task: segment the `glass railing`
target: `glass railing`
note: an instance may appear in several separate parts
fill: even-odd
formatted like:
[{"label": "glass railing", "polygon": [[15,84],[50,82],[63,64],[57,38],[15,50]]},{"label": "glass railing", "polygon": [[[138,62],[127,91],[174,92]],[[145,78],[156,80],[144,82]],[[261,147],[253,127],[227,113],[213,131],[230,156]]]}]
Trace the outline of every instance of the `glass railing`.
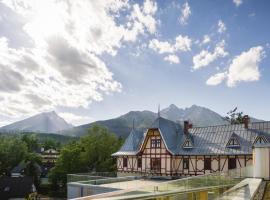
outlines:
[{"label": "glass railing", "polygon": [[101,179],[113,177],[115,177],[118,175],[114,172],[89,172],[91,173],[86,173],[72,174],[68,174],[67,176],[67,180],[68,184],[70,182],[75,182],[88,181]]},{"label": "glass railing", "polygon": [[[207,195],[208,199],[217,198],[227,190],[242,181],[244,178],[253,176],[252,166],[248,166],[248,167],[231,170],[224,172],[211,173],[206,175],[196,176],[169,181],[163,182],[153,182],[149,184],[145,184],[144,182],[149,182],[149,180],[137,179],[137,180],[130,178],[124,179],[117,178],[120,182],[114,182],[111,180],[106,183],[101,180],[101,185],[103,188],[107,184],[111,187],[120,188],[120,191],[107,193],[108,194],[99,194],[96,198],[101,199],[108,199],[112,200],[121,199],[153,199],[167,197],[177,197],[177,199],[186,199],[188,195],[193,195],[195,199],[197,195]],[[90,196],[89,199],[96,199],[95,196]],[[88,199],[87,197],[82,199]]]}]

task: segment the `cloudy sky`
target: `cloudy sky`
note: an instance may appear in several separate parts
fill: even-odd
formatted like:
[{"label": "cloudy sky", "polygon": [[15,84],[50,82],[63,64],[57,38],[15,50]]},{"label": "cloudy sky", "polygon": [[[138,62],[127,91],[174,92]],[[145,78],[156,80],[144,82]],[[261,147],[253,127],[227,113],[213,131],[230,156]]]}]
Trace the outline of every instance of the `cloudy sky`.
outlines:
[{"label": "cloudy sky", "polygon": [[68,121],[76,125],[102,119],[106,119],[118,116],[132,110],[149,110],[156,111],[159,103],[163,108],[173,103],[183,108],[194,104],[205,106],[223,115],[236,105],[246,113],[261,119],[270,120],[270,67],[270,28],[269,24],[270,14],[270,0],[248,0],[162,1],[147,0],[143,1],[111,0],[92,1],[88,0],[48,0],[44,1],[30,0],[0,0],[0,126],[41,112],[54,110]]}]

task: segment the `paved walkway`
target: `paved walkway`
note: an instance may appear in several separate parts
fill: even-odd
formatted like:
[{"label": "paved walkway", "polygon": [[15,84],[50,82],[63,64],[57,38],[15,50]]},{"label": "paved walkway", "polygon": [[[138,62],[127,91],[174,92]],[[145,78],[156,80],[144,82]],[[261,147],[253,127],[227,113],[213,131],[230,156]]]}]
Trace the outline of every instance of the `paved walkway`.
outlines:
[{"label": "paved walkway", "polygon": [[262,181],[261,179],[253,178],[246,178],[238,184],[236,185],[226,192],[224,194],[220,199],[225,200],[251,200],[254,196]]}]

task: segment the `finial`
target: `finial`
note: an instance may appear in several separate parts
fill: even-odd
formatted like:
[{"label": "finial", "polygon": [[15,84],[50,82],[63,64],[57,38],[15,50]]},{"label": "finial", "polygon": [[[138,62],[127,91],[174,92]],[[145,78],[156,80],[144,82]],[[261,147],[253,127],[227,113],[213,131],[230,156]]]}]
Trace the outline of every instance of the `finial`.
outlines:
[{"label": "finial", "polygon": [[158,119],[160,116],[160,104],[158,104]]},{"label": "finial", "polygon": [[133,117],[133,126],[132,128],[134,131],[135,127],[135,119]]}]

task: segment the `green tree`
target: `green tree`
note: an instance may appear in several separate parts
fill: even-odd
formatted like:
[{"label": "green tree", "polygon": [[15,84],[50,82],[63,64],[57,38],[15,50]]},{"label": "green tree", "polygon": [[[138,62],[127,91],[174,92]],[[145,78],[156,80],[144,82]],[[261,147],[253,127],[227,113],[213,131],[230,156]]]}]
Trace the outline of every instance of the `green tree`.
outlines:
[{"label": "green tree", "polygon": [[19,139],[20,138],[12,137],[0,136],[0,175],[7,174],[11,171],[11,169],[15,167],[17,165],[22,161],[24,160],[27,154],[28,150],[26,143]]},{"label": "green tree", "polygon": [[58,186],[65,186],[67,181],[67,176],[65,176],[69,173],[76,173],[85,171],[85,168],[81,161],[80,155],[82,151],[82,149],[78,144],[77,142],[74,142],[70,144],[65,146],[61,151],[60,156],[57,161],[55,167],[50,171],[49,175],[49,179],[52,184],[53,189],[58,189]]},{"label": "green tree", "polygon": [[37,150],[40,146],[39,145],[38,140],[36,136],[37,135],[31,134],[24,134],[21,139],[22,141],[26,143],[28,150],[28,152],[32,152]]},{"label": "green tree", "polygon": [[75,141],[67,145],[61,150],[59,159],[56,162],[56,166],[50,171],[49,175],[49,179],[54,189],[58,189],[57,186],[60,185],[65,187],[67,180],[67,174],[72,173],[77,173],[97,171],[103,171],[111,172],[116,170],[116,165],[115,160],[110,155],[115,152],[119,149],[122,144],[122,140],[117,138],[113,133],[111,133],[105,128],[101,126],[95,125],[89,129],[87,135],[83,137],[78,141]]},{"label": "green tree", "polygon": [[40,167],[42,163],[42,159],[40,155],[36,153],[28,153],[25,158],[26,165],[25,174],[25,175],[33,177],[34,183],[37,188],[40,184],[41,167]]},{"label": "green tree", "polygon": [[234,109],[228,112],[226,117],[224,118],[232,124],[239,124],[243,123],[244,119],[244,115],[243,112],[238,112],[237,109],[239,108],[235,107]]},{"label": "green tree", "polygon": [[109,130],[104,127],[103,127],[95,125],[96,126],[94,126],[88,130],[88,134],[85,136],[81,138],[80,143],[83,148],[84,151],[82,152],[81,157],[83,162],[87,167],[88,171],[115,171],[116,169],[115,161],[112,157],[111,154],[115,152],[119,149],[120,143],[120,142],[116,136],[108,131]]},{"label": "green tree", "polygon": [[48,138],[46,139],[45,139],[42,145],[43,146],[45,150],[52,149],[58,149],[60,147],[60,143],[59,142],[55,142],[53,139],[49,138]]}]

